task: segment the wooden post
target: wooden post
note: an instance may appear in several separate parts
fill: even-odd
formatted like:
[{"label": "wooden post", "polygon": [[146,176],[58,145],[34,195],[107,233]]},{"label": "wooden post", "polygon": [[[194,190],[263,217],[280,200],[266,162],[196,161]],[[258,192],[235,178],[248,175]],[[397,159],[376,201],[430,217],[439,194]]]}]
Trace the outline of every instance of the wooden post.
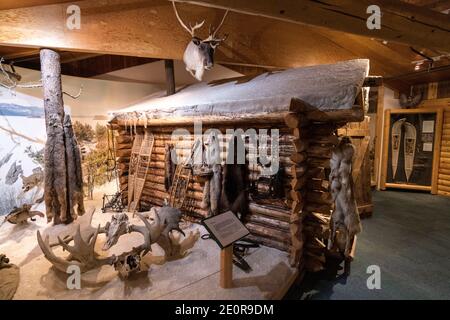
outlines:
[{"label": "wooden post", "polygon": [[377,190],[380,190],[381,161],[382,153],[383,131],[384,107],[384,86],[380,86],[378,89],[378,94],[376,119],[375,142],[375,156],[374,160],[375,176],[375,183],[377,187]]},{"label": "wooden post", "polygon": [[174,94],[176,90],[175,88],[175,84],[174,65],[173,60],[169,59],[165,59],[166,82],[166,86],[167,96]]},{"label": "wooden post", "polygon": [[440,164],[441,144],[442,135],[443,127],[443,116],[444,116],[442,108],[436,108],[435,134],[434,141],[433,159],[432,176],[432,185],[431,194],[437,194],[438,192],[439,166]]},{"label": "wooden post", "polygon": [[231,288],[233,285],[232,281],[233,257],[233,245],[231,245],[221,250],[220,261],[220,286],[223,288]]},{"label": "wooden post", "polygon": [[385,190],[386,189],[388,158],[389,149],[390,133],[390,123],[391,111],[392,110],[389,109],[385,110],[384,119],[383,141],[382,143],[381,166],[380,181],[380,185],[379,189],[381,190]]}]

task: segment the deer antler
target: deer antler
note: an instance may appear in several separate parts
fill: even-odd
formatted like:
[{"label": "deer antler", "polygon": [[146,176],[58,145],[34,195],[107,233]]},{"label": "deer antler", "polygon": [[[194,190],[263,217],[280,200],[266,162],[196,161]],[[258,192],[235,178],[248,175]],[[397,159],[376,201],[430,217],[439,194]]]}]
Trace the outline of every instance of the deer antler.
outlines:
[{"label": "deer antler", "polygon": [[191,24],[189,24],[189,27],[187,27],[180,17],[178,12],[174,1],[172,1],[172,4],[177,18],[182,27],[190,34],[191,34],[191,38],[195,36],[195,30],[196,30],[202,27],[205,21],[204,19],[201,23],[196,23],[194,27],[193,28]]},{"label": "deer antler", "polygon": [[203,41],[215,41],[220,42],[226,40],[226,39],[228,35],[226,35],[222,38],[216,38],[216,35],[222,26],[229,12],[229,10],[227,10],[224,15],[220,23],[217,28],[212,27],[212,25],[210,25],[209,30],[209,34],[208,38]]}]

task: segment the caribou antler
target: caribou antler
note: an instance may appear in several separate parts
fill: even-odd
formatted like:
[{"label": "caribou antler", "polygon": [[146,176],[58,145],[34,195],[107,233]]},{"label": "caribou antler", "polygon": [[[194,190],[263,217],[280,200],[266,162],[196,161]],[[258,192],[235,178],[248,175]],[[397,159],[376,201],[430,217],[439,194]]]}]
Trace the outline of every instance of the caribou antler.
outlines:
[{"label": "caribou antler", "polygon": [[191,37],[195,37],[195,30],[196,30],[202,27],[205,21],[204,19],[201,23],[196,23],[194,27],[193,28],[191,24],[189,24],[189,27],[187,27],[180,17],[178,12],[174,1],[172,1],[172,4],[177,18],[182,27],[190,34],[191,34]]},{"label": "caribou antler", "polygon": [[72,265],[77,265],[82,273],[108,264],[110,265],[114,263],[116,259],[115,255],[105,258],[98,259],[98,255],[95,253],[94,248],[100,228],[99,226],[92,237],[86,241],[82,238],[79,224],[77,230],[73,237],[74,245],[70,246],[59,237],[58,238],[59,243],[63,248],[69,252],[69,256],[64,259],[56,256],[50,246],[48,234],[43,240],[39,230],[37,233],[37,237],[38,243],[45,256],[53,265],[57,269],[63,272],[67,272],[67,268]]},{"label": "caribou antler", "polygon": [[210,25],[209,30],[209,34],[208,38],[203,41],[207,42],[205,41],[220,42],[225,41],[228,36],[229,35],[226,35],[222,38],[217,38],[216,36],[218,32],[222,26],[229,12],[227,9],[218,27],[216,28],[212,27],[212,25]]}]

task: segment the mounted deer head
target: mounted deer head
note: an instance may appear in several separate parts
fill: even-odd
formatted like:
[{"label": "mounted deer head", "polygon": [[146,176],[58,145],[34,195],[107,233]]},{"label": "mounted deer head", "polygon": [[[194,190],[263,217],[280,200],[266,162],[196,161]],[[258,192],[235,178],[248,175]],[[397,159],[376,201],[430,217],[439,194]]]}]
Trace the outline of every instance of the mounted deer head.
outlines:
[{"label": "mounted deer head", "polygon": [[214,28],[210,25],[209,32],[209,36],[203,40],[196,36],[195,35],[195,31],[203,26],[204,20],[200,23],[196,23],[195,26],[189,25],[189,27],[182,21],[179,15],[174,2],[172,0],[172,4],[177,18],[183,28],[191,35],[191,39],[184,53],[183,59],[187,71],[198,80],[201,81],[205,70],[210,70],[214,64],[214,50],[220,45],[222,41],[226,40],[227,36],[226,34],[223,38],[218,37],[217,34],[219,30],[222,26],[228,13],[228,9],[225,13],[218,27]]}]

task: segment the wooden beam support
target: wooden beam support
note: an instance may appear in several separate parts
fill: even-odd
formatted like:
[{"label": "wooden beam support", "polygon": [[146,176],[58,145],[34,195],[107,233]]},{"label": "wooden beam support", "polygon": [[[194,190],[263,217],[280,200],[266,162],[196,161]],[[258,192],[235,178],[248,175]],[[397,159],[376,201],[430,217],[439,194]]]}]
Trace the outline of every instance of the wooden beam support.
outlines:
[{"label": "wooden beam support", "polygon": [[[175,0],[179,2],[185,2],[213,8],[225,9],[242,14],[255,15],[295,23],[313,25],[349,33],[401,43],[426,47],[450,52],[450,41],[442,41],[442,39],[450,39],[450,21],[446,15],[405,3],[386,0],[362,0],[358,1],[342,0],[337,2],[333,0],[311,1],[271,0],[260,1],[256,0],[240,1],[236,0]],[[366,22],[369,16],[366,12],[369,5],[378,5],[381,10],[381,28],[371,30],[367,27]]]},{"label": "wooden beam support", "polygon": [[165,62],[166,83],[166,88],[167,96],[174,94],[176,90],[175,83],[174,64],[173,60],[171,59],[166,59]]},{"label": "wooden beam support", "polygon": [[[61,3],[13,9],[0,11],[0,46],[38,48],[43,47],[78,52],[167,59],[180,59],[191,37],[179,25],[169,1],[165,0],[138,1],[134,0],[116,0],[88,1],[70,1],[81,8],[81,30],[69,30],[66,26],[66,10],[69,3]],[[391,43],[387,45],[369,38],[324,28],[234,13],[230,13],[223,26],[222,31],[230,36],[215,52],[215,62],[237,67],[270,70],[330,63],[361,57],[371,59],[371,73],[387,77],[406,73],[411,70],[410,62],[416,57],[407,46],[402,46]],[[187,22],[197,21],[204,18],[213,25],[219,23],[223,15],[223,10],[180,4],[178,8],[180,13]],[[328,9],[326,17],[340,21],[342,13],[332,14]],[[201,28],[198,35],[203,38],[207,36],[207,28]],[[444,36],[439,43],[449,43]],[[420,48],[420,43],[414,43],[415,47]],[[307,6],[318,3],[310,1]],[[249,72],[258,74],[257,69]]]}]

